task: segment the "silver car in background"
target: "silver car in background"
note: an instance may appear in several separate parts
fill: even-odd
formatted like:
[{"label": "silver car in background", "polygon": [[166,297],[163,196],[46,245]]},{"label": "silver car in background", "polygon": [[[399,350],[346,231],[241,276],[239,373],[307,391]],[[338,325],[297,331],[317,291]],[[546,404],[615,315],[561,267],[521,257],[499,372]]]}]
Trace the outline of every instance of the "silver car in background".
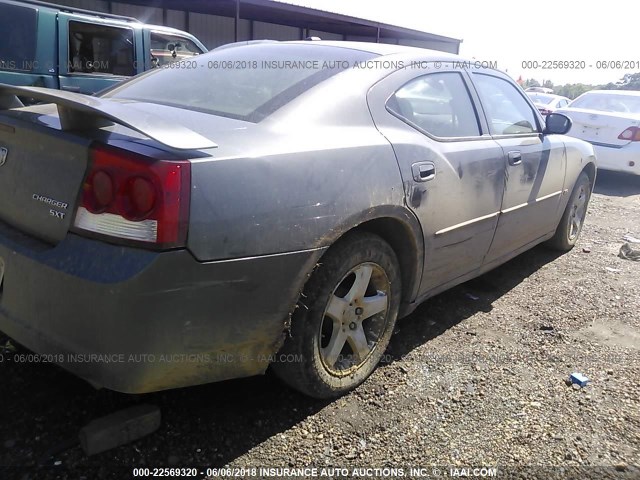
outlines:
[{"label": "silver car in background", "polygon": [[[389,342],[397,318],[407,315],[428,298],[487,271],[542,242],[565,252],[575,246],[583,224],[596,171],[592,146],[564,135],[572,124],[566,116],[551,114],[544,120],[518,85],[501,71],[475,67],[456,56],[404,46],[341,42],[303,41],[235,46],[185,60],[132,79],[96,97],[37,88],[0,86],[0,315],[0,329],[20,343],[95,384],[123,392],[140,393],[261,374],[270,366],[283,381],[308,395],[325,398],[343,394],[363,382],[378,364]],[[17,96],[31,97],[50,105],[22,107]]]},{"label": "silver car in background", "polygon": [[535,92],[526,92],[529,97],[542,115],[545,116],[555,111],[560,108],[566,107],[570,103],[570,99],[562,96],[551,94]]}]

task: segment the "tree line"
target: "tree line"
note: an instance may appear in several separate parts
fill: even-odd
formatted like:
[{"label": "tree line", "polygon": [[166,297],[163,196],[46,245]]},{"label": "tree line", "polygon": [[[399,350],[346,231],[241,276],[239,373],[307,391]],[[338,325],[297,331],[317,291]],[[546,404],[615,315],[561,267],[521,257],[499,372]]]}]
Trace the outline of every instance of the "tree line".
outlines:
[{"label": "tree line", "polygon": [[553,89],[554,94],[563,96],[574,99],[583,93],[592,90],[640,90],[640,73],[635,73],[631,74],[625,74],[621,80],[615,83],[611,82],[600,85],[592,85],[580,83],[572,84],[568,84],[556,86],[549,80],[545,81],[542,86],[536,79],[527,79],[522,84],[522,88],[535,87],[543,87]]}]

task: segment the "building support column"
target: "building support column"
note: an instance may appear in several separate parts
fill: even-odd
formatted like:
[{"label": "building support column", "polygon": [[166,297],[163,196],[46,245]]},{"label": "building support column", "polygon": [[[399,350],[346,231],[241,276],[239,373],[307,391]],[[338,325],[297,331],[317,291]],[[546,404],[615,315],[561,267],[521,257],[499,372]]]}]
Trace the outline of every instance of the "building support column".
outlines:
[{"label": "building support column", "polygon": [[240,10],[240,0],[236,0],[235,3],[235,13],[234,32],[235,42],[239,42],[239,32]]}]

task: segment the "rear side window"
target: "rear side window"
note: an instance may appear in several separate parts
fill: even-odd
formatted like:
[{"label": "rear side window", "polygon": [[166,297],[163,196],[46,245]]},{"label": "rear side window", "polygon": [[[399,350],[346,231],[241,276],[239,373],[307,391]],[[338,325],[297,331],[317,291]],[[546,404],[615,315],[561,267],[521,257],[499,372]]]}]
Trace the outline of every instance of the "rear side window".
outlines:
[{"label": "rear side window", "polygon": [[0,4],[0,32],[1,36],[0,45],[0,68],[9,70],[28,71],[32,70],[35,64],[37,29],[37,12],[35,8],[17,6],[6,4]]},{"label": "rear side window", "polygon": [[257,123],[318,84],[347,69],[356,62],[372,59],[376,54],[345,48],[336,48],[317,45],[283,44],[259,44],[226,48],[177,63],[175,68],[170,65],[135,78],[109,91],[105,96],[166,105]]},{"label": "rear side window", "polygon": [[70,21],[69,26],[69,72],[91,74],[105,74],[123,76],[131,76],[136,74],[134,59],[134,35],[132,29]]},{"label": "rear side window", "polygon": [[387,107],[393,112],[409,123],[434,136],[444,138],[480,136],[480,132],[476,114],[468,91],[460,74],[456,73],[437,73],[423,76],[415,79],[406,84],[395,93],[387,103]]},{"label": "rear side window", "polygon": [[503,79],[494,76],[474,73],[473,78],[489,123],[490,132],[495,135],[504,135],[525,134],[537,132],[537,126],[535,114],[516,86]]},{"label": "rear side window", "polygon": [[151,63],[153,67],[160,67],[176,61],[183,60],[194,56],[203,53],[201,49],[190,39],[157,31],[150,32],[151,44]]}]

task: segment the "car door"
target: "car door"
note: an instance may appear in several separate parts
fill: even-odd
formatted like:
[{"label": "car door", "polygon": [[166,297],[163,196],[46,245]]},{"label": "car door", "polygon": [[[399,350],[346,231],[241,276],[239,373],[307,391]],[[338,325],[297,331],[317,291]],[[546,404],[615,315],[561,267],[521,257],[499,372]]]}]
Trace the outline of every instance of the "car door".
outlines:
[{"label": "car door", "polygon": [[138,65],[144,65],[143,56],[137,57],[142,51],[142,37],[132,28],[118,24],[113,24],[101,19],[93,21],[61,12],[58,19],[59,27],[58,39],[59,45],[59,81],[61,89],[80,93],[91,94],[112,86],[136,74]]},{"label": "car door", "polygon": [[485,132],[486,124],[481,119],[474,105],[477,99],[469,86],[466,74],[460,70],[440,71],[433,69],[404,68],[383,79],[370,90],[368,97],[369,106],[377,128],[392,144],[403,180],[406,205],[414,212],[422,225],[425,248],[425,259],[422,281],[419,294],[425,294],[480,267],[494,235],[503,195],[505,166],[501,147]]},{"label": "car door", "polygon": [[505,75],[495,72],[485,72],[475,71],[471,76],[483,107],[491,135],[503,149],[506,175],[504,195],[495,236],[484,263],[490,263],[516,250],[536,242],[542,237],[555,229],[562,197],[566,166],[566,155],[563,141],[553,135],[542,135],[542,120],[519,87]]},{"label": "car door", "polygon": [[0,30],[2,37],[0,44],[0,83],[53,88],[57,88],[57,82],[55,54],[55,45],[51,40],[55,32],[55,15],[48,11],[39,11],[37,6],[17,4],[11,4],[0,2]]}]

